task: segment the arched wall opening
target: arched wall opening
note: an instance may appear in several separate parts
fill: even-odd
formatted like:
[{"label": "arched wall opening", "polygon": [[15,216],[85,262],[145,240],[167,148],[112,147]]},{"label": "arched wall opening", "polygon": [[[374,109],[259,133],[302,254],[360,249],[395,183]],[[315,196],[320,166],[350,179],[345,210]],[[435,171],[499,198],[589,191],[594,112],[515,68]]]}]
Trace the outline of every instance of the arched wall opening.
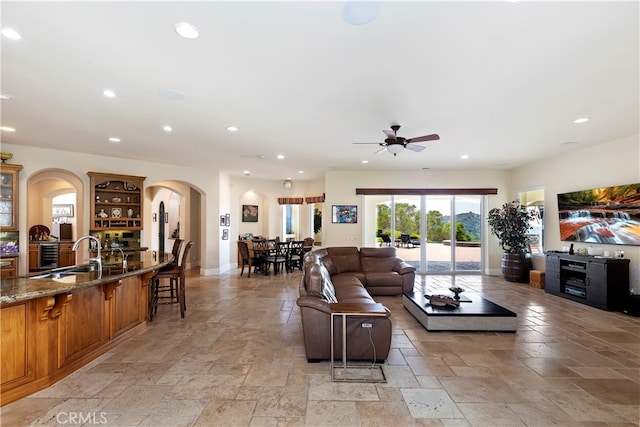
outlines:
[{"label": "arched wall opening", "polygon": [[[203,245],[206,227],[202,213],[203,195],[202,191],[188,183],[179,181],[162,181],[145,186],[145,212],[149,213],[147,223],[151,225],[146,227],[144,239],[150,250],[157,250],[160,246],[159,238],[160,232],[160,227],[164,227],[164,245],[165,251],[169,252],[173,246],[173,241],[177,238],[194,241],[189,257],[187,269],[202,265]],[[160,219],[159,208],[161,201],[165,205],[165,217]]]}]

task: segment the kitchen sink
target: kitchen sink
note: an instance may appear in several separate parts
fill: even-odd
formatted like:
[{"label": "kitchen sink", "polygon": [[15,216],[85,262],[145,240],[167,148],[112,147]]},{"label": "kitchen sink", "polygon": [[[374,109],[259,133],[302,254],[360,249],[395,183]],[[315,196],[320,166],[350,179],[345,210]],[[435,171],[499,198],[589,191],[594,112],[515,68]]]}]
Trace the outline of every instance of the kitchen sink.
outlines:
[{"label": "kitchen sink", "polygon": [[57,279],[68,276],[95,271],[97,270],[96,265],[92,264],[84,264],[82,265],[78,265],[56,269],[54,269],[40,273],[28,276],[29,279],[35,279],[50,278]]}]

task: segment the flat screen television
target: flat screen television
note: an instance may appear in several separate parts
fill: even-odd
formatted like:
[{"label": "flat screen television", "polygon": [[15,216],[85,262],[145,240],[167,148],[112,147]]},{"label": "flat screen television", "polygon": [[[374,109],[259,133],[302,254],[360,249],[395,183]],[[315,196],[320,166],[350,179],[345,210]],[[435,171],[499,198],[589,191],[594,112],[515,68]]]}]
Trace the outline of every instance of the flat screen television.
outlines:
[{"label": "flat screen television", "polygon": [[640,246],[640,183],[601,188],[557,194],[561,241],[566,241]]}]

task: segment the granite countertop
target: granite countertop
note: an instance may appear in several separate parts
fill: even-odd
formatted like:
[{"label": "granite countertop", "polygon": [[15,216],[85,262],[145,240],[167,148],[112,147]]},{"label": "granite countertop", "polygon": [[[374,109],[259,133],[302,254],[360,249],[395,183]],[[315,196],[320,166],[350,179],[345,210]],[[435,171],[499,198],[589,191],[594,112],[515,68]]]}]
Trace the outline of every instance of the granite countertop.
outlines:
[{"label": "granite countertop", "polygon": [[[160,253],[153,251],[141,251],[128,261],[128,269],[123,272],[122,268],[115,264],[107,264],[103,266],[102,274],[94,271],[64,275],[58,278],[50,277],[41,277],[48,272],[43,271],[27,276],[22,276],[15,278],[1,279],[0,284],[0,304],[7,304],[76,291],[106,283],[110,283],[124,278],[154,271],[168,264],[174,259],[170,253]],[[50,270],[54,272],[61,272],[72,270],[77,266]]]}]

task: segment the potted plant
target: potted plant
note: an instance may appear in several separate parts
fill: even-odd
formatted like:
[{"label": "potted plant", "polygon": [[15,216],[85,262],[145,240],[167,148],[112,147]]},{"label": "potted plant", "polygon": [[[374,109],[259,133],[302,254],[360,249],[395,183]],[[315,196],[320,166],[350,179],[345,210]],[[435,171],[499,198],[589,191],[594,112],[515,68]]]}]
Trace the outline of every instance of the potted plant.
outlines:
[{"label": "potted plant", "polygon": [[503,205],[501,208],[494,208],[489,211],[488,218],[488,223],[491,231],[497,238],[504,252],[502,260],[502,270],[505,280],[515,282],[528,282],[529,278],[529,272],[532,267],[531,259],[529,255],[529,245],[528,236],[532,220],[534,220],[536,215],[533,211],[529,211],[526,207],[517,201],[513,201]]}]

